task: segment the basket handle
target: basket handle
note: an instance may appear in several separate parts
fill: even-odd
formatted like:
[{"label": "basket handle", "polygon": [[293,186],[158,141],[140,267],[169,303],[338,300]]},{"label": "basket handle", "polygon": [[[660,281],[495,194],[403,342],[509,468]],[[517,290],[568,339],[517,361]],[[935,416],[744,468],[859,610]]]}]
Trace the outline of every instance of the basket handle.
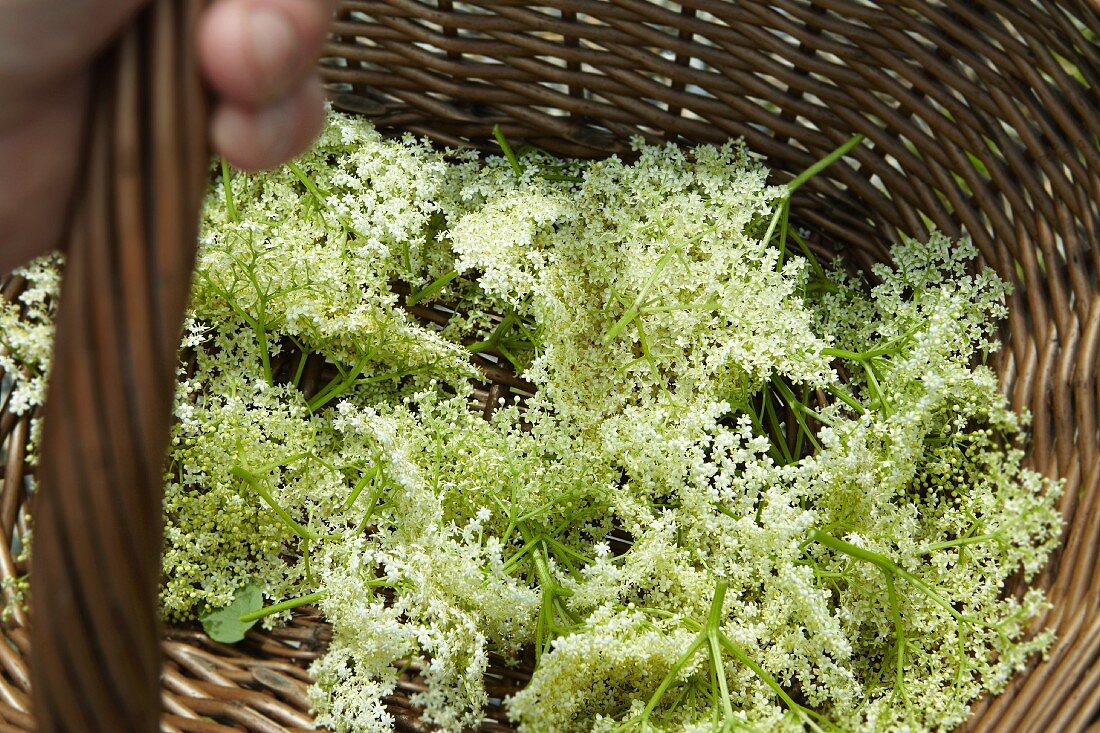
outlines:
[{"label": "basket handle", "polygon": [[68,261],[59,308],[53,371],[45,407],[32,562],[32,678],[38,731],[84,733],[154,731],[158,728],[161,666],[157,601],[161,573],[163,464],[169,428],[180,329],[189,288],[207,160],[205,103],[194,56],[194,34],[202,0],[153,0],[98,62],[86,126],[83,167],[67,237]]}]

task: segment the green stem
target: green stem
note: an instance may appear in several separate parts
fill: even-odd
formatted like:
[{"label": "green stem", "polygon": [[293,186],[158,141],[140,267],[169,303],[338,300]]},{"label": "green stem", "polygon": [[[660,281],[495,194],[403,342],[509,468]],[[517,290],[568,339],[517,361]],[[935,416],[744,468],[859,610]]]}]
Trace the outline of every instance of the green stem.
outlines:
[{"label": "green stem", "polygon": [[505,357],[514,369],[517,374],[523,371],[522,367],[516,355],[515,355],[502,343],[497,345],[497,349],[501,356]]},{"label": "green stem", "polygon": [[843,144],[801,173],[788,184],[786,193],[779,201],[777,205],[761,242],[766,245],[770,242],[777,227],[782,222],[780,249],[778,261],[778,266],[782,265],[786,249],[787,225],[791,197],[794,192],[812,178],[845,155],[863,140],[865,136],[857,134],[850,138]]},{"label": "green stem", "polygon": [[375,350],[373,349],[362,355],[353,366],[351,371],[334,379],[308,402],[308,406],[311,412],[315,412],[333,399],[337,398],[353,386],[369,360],[373,357]]},{"label": "green stem", "polygon": [[604,336],[604,343],[608,344],[621,333],[625,330],[628,325],[636,318],[639,312],[639,306],[636,304],[630,307],[624,314],[611,328]]},{"label": "green stem", "polygon": [[779,419],[770,396],[765,389],[764,402],[765,413],[771,426],[774,437],[773,441],[782,456],[784,464],[793,464],[794,460],[787,445],[783,427]]},{"label": "green stem", "polygon": [[727,721],[732,720],[734,715],[729,689],[718,636],[720,632],[716,629],[708,629],[706,634],[709,655],[716,675],[723,712]]},{"label": "green stem", "polygon": [[325,598],[327,594],[323,591],[319,591],[298,598],[286,600],[243,615],[239,619],[241,623],[249,623],[271,615],[303,606],[315,603]]},{"label": "green stem", "polygon": [[0,347],[7,351],[10,357],[29,371],[33,377],[39,378],[43,375],[32,364],[21,356],[1,334],[0,336]]},{"label": "green stem", "polygon": [[535,547],[535,542],[526,542],[523,546],[505,562],[502,569],[505,573],[509,573],[518,567],[520,563],[526,556],[534,551]]},{"label": "green stem", "polygon": [[863,352],[854,352],[849,350],[830,347],[821,350],[823,355],[855,361],[864,362],[875,358],[895,355],[898,351],[901,345],[900,343],[888,343],[888,344]]},{"label": "green stem", "polygon": [[543,541],[547,546],[557,550],[560,557],[570,556],[579,561],[587,565],[591,565],[595,562],[593,558],[590,558],[550,537],[544,537]]},{"label": "green stem", "polygon": [[666,692],[676,680],[685,665],[689,663],[706,641],[706,634],[700,634],[693,641],[684,654],[680,657],[667,674],[651,697],[641,714],[642,721],[646,722]]},{"label": "green stem", "polygon": [[803,255],[809,263],[817,280],[824,284],[827,283],[830,289],[836,289],[836,285],[829,280],[824,269],[805,240],[801,237],[795,229],[789,229],[788,234],[798,245]]},{"label": "green stem", "polygon": [[261,477],[249,471],[238,465],[234,465],[230,468],[231,473],[241,479],[256,493],[260,496],[291,531],[302,539],[309,540],[320,540],[322,536],[306,528],[299,523],[282,507],[278,503],[267,488],[263,484]]},{"label": "green stem", "polygon": [[[360,377],[353,380],[349,383],[348,388],[352,386],[371,384],[393,380],[424,373],[436,366],[436,362],[434,361],[416,368],[389,372],[373,375],[369,377]],[[341,394],[347,389],[342,389]]]},{"label": "green stem", "polygon": [[867,379],[867,384],[868,390],[872,398],[872,402],[883,408],[888,408],[884,392],[878,379],[873,366],[873,360],[862,362]]},{"label": "green stem", "polygon": [[[641,724],[642,730],[647,730],[652,713],[686,666],[702,648],[707,647],[712,694],[720,698],[720,704],[726,720],[721,730],[726,730],[736,722],[722,657],[723,649],[748,668],[763,682],[796,714],[816,732],[822,729],[812,720],[819,716],[795,702],[769,673],[747,655],[722,632],[721,627],[724,616],[724,602],[728,588],[728,580],[718,579],[706,623],[699,631],[685,652],[673,665],[636,719]],[[822,717],[821,720],[828,725],[833,725]],[[720,721],[716,719],[714,724],[718,725]]]},{"label": "green stem", "polygon": [[[823,424],[827,425],[831,422],[823,418],[814,411],[798,400],[788,386],[778,376],[773,378],[773,382],[781,393],[791,410],[802,431],[817,451],[821,452],[821,446],[806,422],[804,416],[808,415]],[[799,448],[802,443],[799,441]]]},{"label": "green stem", "polygon": [[889,573],[894,573],[899,569],[895,562],[886,556],[860,547],[851,543],[847,542],[820,530],[813,530],[812,536],[813,540],[828,548],[862,561],[872,564]]},{"label": "green stem", "polygon": [[362,477],[356,483],[349,497],[341,507],[341,511],[348,511],[351,507],[370,481],[378,475],[380,468],[376,465],[370,470],[364,473]]},{"label": "green stem", "polygon": [[[762,681],[793,711],[805,720],[813,729],[818,728],[809,718],[809,712],[790,697],[774,677],[729,639],[721,629],[723,614],[724,599],[728,588],[728,581],[721,579],[717,584],[703,635],[707,638],[712,653],[712,663],[718,668],[718,682],[724,697],[728,698],[728,691],[725,685],[725,676],[719,647],[725,649],[739,662],[748,668]],[[729,705],[724,705],[729,720],[733,713]]]},{"label": "green stem", "polygon": [[501,340],[504,336],[508,328],[512,326],[516,318],[513,312],[508,312],[493,330],[487,339],[468,346],[470,353],[476,354],[495,347]]},{"label": "green stem", "polygon": [[223,156],[220,160],[221,174],[227,211],[230,221],[237,224],[240,220],[238,211],[236,207],[231,184],[231,175],[228,163]]},{"label": "green stem", "polygon": [[[542,534],[536,535],[530,527],[520,522],[518,527],[521,534],[530,546],[534,569],[542,594],[539,616],[536,622],[536,659],[548,651],[551,642],[556,633],[569,631],[570,625],[577,625],[581,620],[564,605],[563,599],[571,596],[572,592],[558,584],[550,570],[547,554],[547,544]],[[565,625],[556,622],[559,616],[565,620]]]},{"label": "green stem", "polygon": [[270,356],[269,346],[266,328],[258,322],[255,331],[261,358],[262,367],[265,380],[268,384],[274,384]]},{"label": "green stem", "polygon": [[653,270],[641,287],[633,303],[627,311],[612,327],[604,336],[603,341],[605,345],[612,341],[637,317],[647,298],[649,292],[656,284],[671,258],[678,252],[680,248],[672,248],[663,255],[655,265]]},{"label": "green stem", "polygon": [[301,460],[308,458],[311,454],[308,452],[300,452],[278,460],[256,467],[252,474],[257,476],[268,472],[277,468],[281,468],[286,467]]},{"label": "green stem", "polygon": [[583,183],[585,178],[563,174],[544,172],[540,173],[541,177],[548,181],[557,182],[579,183]]},{"label": "green stem", "polygon": [[407,305],[412,306],[429,299],[437,295],[451,282],[459,276],[458,270],[452,270],[441,276],[417,292],[410,295],[406,300]]},{"label": "green stem", "polygon": [[901,567],[889,557],[857,546],[842,540],[820,530],[814,530],[812,536],[815,541],[835,551],[874,565],[883,571],[902,579],[915,587],[930,600],[947,612],[958,621],[974,625],[984,625],[978,620],[962,614],[924,582]]},{"label": "green stem", "polygon": [[787,248],[787,242],[789,226],[790,198],[786,198],[782,206],[783,213],[780,225],[780,232],[779,251],[777,259],[777,271],[781,269],[785,260]]},{"label": "green stem", "polygon": [[656,380],[660,380],[660,375],[656,360],[653,355],[646,332],[644,328],[642,320],[639,315],[634,322],[638,333],[639,345],[642,350],[643,357],[649,366],[651,372]]},{"label": "green stem", "polygon": [[885,573],[886,582],[888,591],[888,602],[890,606],[891,615],[895,628],[895,651],[896,655],[895,676],[895,690],[901,692],[904,688],[904,663],[906,647],[906,641],[900,607],[896,591],[894,576],[889,573]]},{"label": "green stem", "polygon": [[287,165],[289,169],[301,183],[305,186],[307,190],[315,199],[319,207],[323,205],[325,199],[324,195],[315,184],[313,181],[308,178],[298,165],[290,161]]},{"label": "green stem", "polygon": [[777,207],[771,219],[768,227],[761,241],[765,246],[769,243],[782,215],[782,212],[785,204],[789,203],[789,198],[784,198],[782,201]]},{"label": "green stem", "polygon": [[864,140],[864,135],[856,134],[823,158],[800,174],[787,185],[788,196],[812,178],[845,155]]},{"label": "green stem", "polygon": [[380,491],[377,489],[371,493],[369,502],[361,520],[354,530],[354,535],[361,535],[368,525],[371,519],[379,507]]},{"label": "green stem", "polygon": [[944,541],[931,544],[917,551],[917,555],[923,555],[930,554],[939,550],[975,544],[985,541],[999,539],[1001,535],[999,530],[998,532],[968,537],[964,537],[953,540]]},{"label": "green stem", "polygon": [[741,517],[735,514],[729,509],[717,503],[713,503],[713,506],[717,512],[732,519],[740,521]]},{"label": "green stem", "polygon": [[[744,410],[749,417],[755,434],[763,436],[767,434],[760,414],[753,405],[751,399],[746,402]],[[783,458],[773,441],[768,440],[768,453],[774,462],[781,465],[783,462]],[[763,397],[762,399],[761,411],[763,411]]]},{"label": "green stem", "polygon": [[793,700],[772,676],[728,638],[723,632],[717,631],[717,638],[723,648],[742,664],[749,668],[762,681],[792,710],[802,713],[803,707]]},{"label": "green stem", "polygon": [[860,415],[864,414],[866,410],[863,405],[839,385],[834,384],[827,387],[826,390],[853,409]]},{"label": "green stem", "polygon": [[860,352],[855,352],[843,349],[829,347],[821,350],[822,355],[854,361],[863,361],[866,357],[866,355]]},{"label": "green stem", "polygon": [[301,349],[301,353],[298,362],[293,378],[292,383],[296,389],[299,385],[307,363],[309,354],[305,349]]},{"label": "green stem", "polygon": [[504,135],[500,126],[496,125],[493,130],[493,134],[506,158],[517,176],[522,176],[523,172],[523,168],[511,146]]}]

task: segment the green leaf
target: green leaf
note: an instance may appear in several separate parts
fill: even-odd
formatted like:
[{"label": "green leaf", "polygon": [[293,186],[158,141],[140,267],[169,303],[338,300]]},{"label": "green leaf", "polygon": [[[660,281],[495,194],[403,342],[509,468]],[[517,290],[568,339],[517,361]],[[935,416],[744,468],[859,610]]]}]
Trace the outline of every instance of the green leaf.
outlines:
[{"label": "green leaf", "polygon": [[241,641],[246,633],[257,621],[242,622],[241,617],[263,607],[262,593],[258,586],[250,584],[238,589],[233,601],[228,606],[209,612],[200,618],[205,632],[216,642],[231,644]]}]

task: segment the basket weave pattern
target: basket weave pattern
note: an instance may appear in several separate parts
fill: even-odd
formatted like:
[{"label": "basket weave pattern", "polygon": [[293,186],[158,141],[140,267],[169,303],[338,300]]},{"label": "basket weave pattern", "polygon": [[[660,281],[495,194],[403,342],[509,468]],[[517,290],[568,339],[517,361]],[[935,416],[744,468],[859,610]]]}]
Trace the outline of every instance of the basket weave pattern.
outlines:
[{"label": "basket weave pattern", "polygon": [[[1054,604],[1044,621],[1059,637],[1049,659],[1016,680],[1006,694],[976,704],[967,730],[1100,732],[1100,573],[1096,572],[1100,542],[1100,389],[1096,376],[1100,351],[1100,11],[1087,0],[898,0],[774,0],[767,2],[720,0],[547,0],[537,5],[514,0],[457,3],[450,0],[343,0],[320,68],[337,108],[365,115],[382,128],[428,135],[445,144],[489,146],[488,132],[499,123],[507,136],[561,154],[593,157],[627,150],[630,136],[690,143],[743,137],[783,182],[857,132],[867,143],[798,191],[792,203],[792,218],[819,234],[815,247],[842,252],[859,267],[885,258],[886,245],[902,236],[926,237],[932,229],[971,237],[986,263],[1015,285],[997,371],[1014,408],[1033,413],[1029,466],[1066,482],[1061,506],[1067,524],[1062,547],[1038,581]],[[304,667],[323,649],[328,630],[307,612],[284,631],[252,635],[237,649],[221,647],[193,630],[172,630],[166,639],[162,727],[169,731],[295,731],[310,727]],[[0,510],[0,578],[19,575],[6,540],[27,532],[24,454],[29,418],[4,412],[0,416],[4,455]],[[0,643],[0,732],[31,730],[26,620],[18,613]],[[400,730],[422,730],[400,694],[392,700]],[[510,672],[498,680],[501,695],[523,682]],[[416,691],[415,670],[402,682],[402,695]],[[504,724],[486,723],[484,730],[509,730]]]}]

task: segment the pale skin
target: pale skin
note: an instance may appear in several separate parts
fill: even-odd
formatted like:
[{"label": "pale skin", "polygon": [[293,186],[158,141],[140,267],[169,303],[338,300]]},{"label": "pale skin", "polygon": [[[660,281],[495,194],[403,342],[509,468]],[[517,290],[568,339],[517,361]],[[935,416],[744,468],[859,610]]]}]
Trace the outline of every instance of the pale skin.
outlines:
[{"label": "pale skin", "polygon": [[[65,210],[75,185],[83,113],[90,90],[89,69],[98,53],[148,0],[0,0],[0,274],[61,245]],[[233,165],[249,171],[273,167],[304,151],[322,126],[323,91],[313,68],[333,10],[334,0],[215,0],[204,12],[198,32],[198,55],[205,80],[216,97],[209,121],[212,146]]]}]

